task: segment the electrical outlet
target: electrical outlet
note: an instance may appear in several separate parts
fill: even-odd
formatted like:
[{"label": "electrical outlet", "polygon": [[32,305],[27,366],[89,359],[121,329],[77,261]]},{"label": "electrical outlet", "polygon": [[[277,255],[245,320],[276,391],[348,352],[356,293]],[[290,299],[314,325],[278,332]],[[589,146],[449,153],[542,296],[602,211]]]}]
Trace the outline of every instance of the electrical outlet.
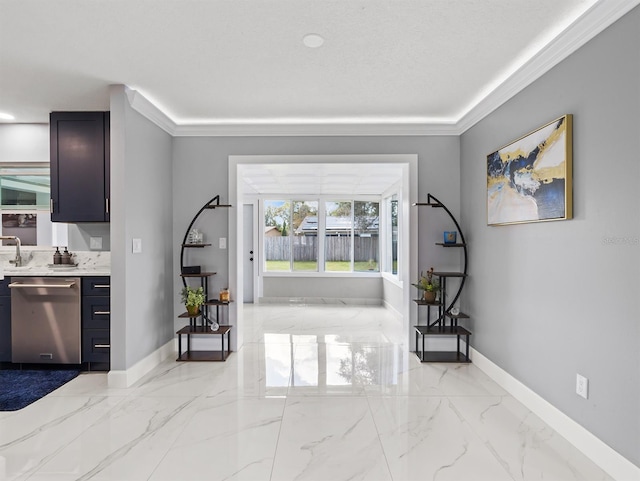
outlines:
[{"label": "electrical outlet", "polygon": [[132,241],[132,253],[137,254],[142,253],[142,239],[138,238],[133,238]]},{"label": "electrical outlet", "polygon": [[577,374],[576,383],[576,393],[580,396],[586,399],[588,399],[588,378],[585,377],[579,374]]},{"label": "electrical outlet", "polygon": [[102,237],[90,237],[90,250],[98,250],[102,249],[103,244],[103,240]]}]

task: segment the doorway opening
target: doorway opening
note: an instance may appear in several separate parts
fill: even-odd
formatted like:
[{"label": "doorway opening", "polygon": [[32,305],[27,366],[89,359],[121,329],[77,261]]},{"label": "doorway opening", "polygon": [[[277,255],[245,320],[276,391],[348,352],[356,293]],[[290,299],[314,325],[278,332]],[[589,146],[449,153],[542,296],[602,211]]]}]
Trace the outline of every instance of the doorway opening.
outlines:
[{"label": "doorway opening", "polygon": [[[401,319],[408,343],[412,311],[410,299],[410,279],[417,277],[417,231],[411,227],[417,225],[417,214],[410,207],[417,199],[417,155],[410,154],[374,155],[229,156],[229,199],[232,204],[238,206],[235,215],[229,215],[229,233],[239,241],[230,243],[229,280],[235,291],[234,315],[238,320],[237,347],[242,345],[242,314],[245,292],[251,293],[254,302],[265,302],[271,298],[316,299],[339,298],[352,298],[354,303],[367,301],[368,289],[375,283],[377,291],[377,303],[385,306]],[[373,275],[369,272],[327,272],[320,269],[310,272],[267,272],[264,268],[264,199],[273,196],[295,200],[304,200],[310,197],[324,200],[328,198],[341,199],[346,197],[375,196],[382,202],[388,197],[394,201],[395,216],[400,219],[400,227],[396,234],[396,263],[386,273],[381,269]],[[245,230],[251,224],[252,235],[245,237]]]}]

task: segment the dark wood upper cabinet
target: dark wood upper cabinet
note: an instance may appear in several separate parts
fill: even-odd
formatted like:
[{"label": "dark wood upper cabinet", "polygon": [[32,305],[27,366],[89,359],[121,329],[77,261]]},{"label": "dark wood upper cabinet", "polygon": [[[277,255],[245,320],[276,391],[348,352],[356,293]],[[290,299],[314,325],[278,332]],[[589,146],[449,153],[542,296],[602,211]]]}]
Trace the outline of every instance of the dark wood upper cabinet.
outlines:
[{"label": "dark wood upper cabinet", "polygon": [[51,180],[51,222],[109,222],[110,180],[110,119],[109,112],[51,112],[50,117],[50,158]]}]

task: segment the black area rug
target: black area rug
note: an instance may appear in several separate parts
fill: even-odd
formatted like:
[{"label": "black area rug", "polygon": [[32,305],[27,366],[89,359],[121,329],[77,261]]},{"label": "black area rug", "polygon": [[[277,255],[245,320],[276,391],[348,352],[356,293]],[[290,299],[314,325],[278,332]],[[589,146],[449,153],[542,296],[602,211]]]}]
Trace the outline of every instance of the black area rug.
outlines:
[{"label": "black area rug", "polygon": [[53,391],[78,376],[79,371],[75,370],[0,370],[0,411],[15,411],[21,409]]}]

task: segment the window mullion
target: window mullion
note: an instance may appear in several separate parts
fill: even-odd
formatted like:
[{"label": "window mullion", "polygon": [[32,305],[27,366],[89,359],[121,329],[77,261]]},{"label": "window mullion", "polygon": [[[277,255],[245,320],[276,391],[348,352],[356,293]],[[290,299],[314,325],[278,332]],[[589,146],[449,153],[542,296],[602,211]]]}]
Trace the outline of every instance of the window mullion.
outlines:
[{"label": "window mullion", "polygon": [[380,272],[388,272],[387,267],[389,263],[387,257],[388,251],[387,246],[388,224],[388,198],[383,198],[380,203],[379,216],[379,268]]},{"label": "window mullion", "polygon": [[293,205],[294,201],[291,199],[289,200],[288,225],[289,246],[290,268],[290,272],[294,272],[294,263],[293,240]]},{"label": "window mullion", "polygon": [[355,202],[353,199],[351,202],[351,241],[350,245],[351,253],[350,258],[351,268],[351,272],[355,272],[354,254],[355,256],[355,211],[354,213],[355,206]]},{"label": "window mullion", "polygon": [[324,201],[320,200],[318,202],[318,225],[317,229],[318,249],[318,272],[325,272],[325,259],[326,257],[325,252],[326,218],[325,220],[326,211],[326,207]]},{"label": "window mullion", "polygon": [[[403,250],[398,246],[402,246],[403,227],[402,229],[404,220],[403,215],[403,209],[401,208],[403,204],[402,196],[402,192],[396,195],[396,222],[397,224],[396,229],[397,235],[396,244],[397,254],[396,263],[397,267],[396,272],[397,279],[401,279],[402,273],[401,271],[402,267],[402,260]],[[392,260],[393,263],[393,257]]]}]

